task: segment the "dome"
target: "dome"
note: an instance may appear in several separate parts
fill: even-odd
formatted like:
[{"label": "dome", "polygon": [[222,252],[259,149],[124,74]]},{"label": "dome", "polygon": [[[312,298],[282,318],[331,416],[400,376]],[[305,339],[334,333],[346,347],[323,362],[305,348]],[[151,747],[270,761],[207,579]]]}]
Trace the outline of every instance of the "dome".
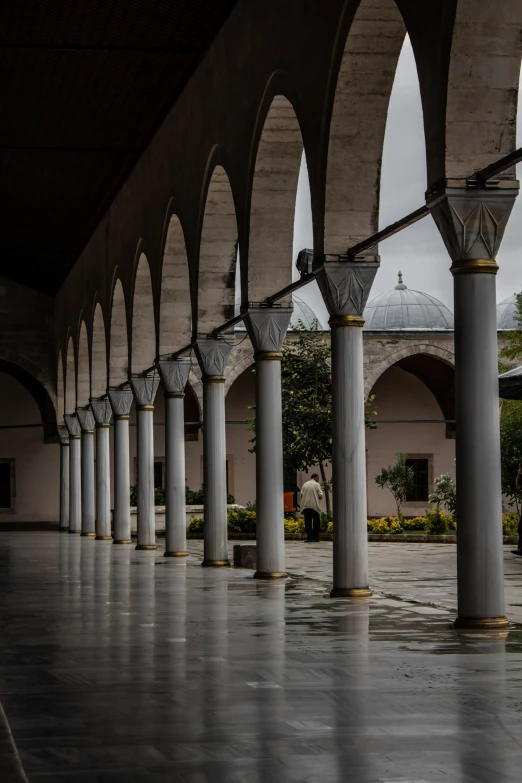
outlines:
[{"label": "dome", "polygon": [[322,324],[309,305],[307,304],[301,299],[294,294],[292,298],[294,308],[292,315],[290,329],[298,323],[300,320],[308,330],[312,330],[314,321],[317,321],[317,330],[323,330],[324,328]]},{"label": "dome", "polygon": [[517,314],[516,303],[516,295],[515,293],[501,302],[497,306],[497,328],[501,330],[516,329],[518,325],[515,319]]},{"label": "dome", "polygon": [[436,331],[453,330],[454,323],[452,313],[444,304],[434,297],[428,294],[410,289],[402,282],[402,273],[399,271],[399,281],[397,286],[392,290],[377,296],[369,301],[364,311],[365,324],[364,329],[368,331],[384,331],[407,330],[415,331],[432,330]]}]

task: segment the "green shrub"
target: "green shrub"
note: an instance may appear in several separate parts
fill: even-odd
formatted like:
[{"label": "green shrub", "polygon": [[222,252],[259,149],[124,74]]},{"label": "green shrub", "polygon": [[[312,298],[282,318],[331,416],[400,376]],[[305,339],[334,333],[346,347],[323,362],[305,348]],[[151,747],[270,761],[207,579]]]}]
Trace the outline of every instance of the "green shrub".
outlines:
[{"label": "green shrub", "polygon": [[419,516],[408,519],[403,519],[401,523],[402,527],[405,532],[418,531],[424,531],[426,527],[426,517],[422,516]]},{"label": "green shrub", "polygon": [[[203,484],[199,490],[192,490],[186,487],[186,505],[204,505],[204,489]],[[232,494],[227,494],[227,504],[235,504],[235,498]]]},{"label": "green shrub", "polygon": [[433,535],[443,535],[447,533],[448,529],[448,516],[442,511],[436,508],[428,510],[426,514],[426,528],[425,526],[426,533]]},{"label": "green shrub", "polygon": [[255,538],[256,534],[256,514],[255,510],[239,508],[229,509],[227,517],[229,532],[238,533],[250,538]]},{"label": "green shrub", "polygon": [[203,533],[204,529],[204,517],[194,517],[191,521],[188,528],[188,532],[195,533]]},{"label": "green shrub", "polygon": [[333,516],[332,512],[321,512],[320,517],[320,532],[325,533],[329,532],[328,527],[333,521]]},{"label": "green shrub", "polygon": [[389,534],[387,533],[397,534],[403,532],[402,521],[399,521],[397,517],[388,516],[377,519],[371,519],[367,520],[368,532],[376,534]]},{"label": "green shrub", "polygon": [[294,518],[290,519],[284,519],[284,528],[285,534],[292,534],[303,535],[305,532],[304,518]]},{"label": "green shrub", "polygon": [[518,530],[518,524],[519,518],[515,512],[510,512],[512,513],[503,514],[502,520],[503,526],[503,535],[516,535]]}]

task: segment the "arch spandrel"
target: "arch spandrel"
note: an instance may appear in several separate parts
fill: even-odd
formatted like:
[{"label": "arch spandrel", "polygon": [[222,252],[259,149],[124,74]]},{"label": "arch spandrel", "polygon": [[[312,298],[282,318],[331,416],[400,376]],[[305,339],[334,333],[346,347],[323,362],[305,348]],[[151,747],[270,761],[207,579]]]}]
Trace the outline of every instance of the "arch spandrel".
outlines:
[{"label": "arch spandrel", "polygon": [[208,188],[202,227],[199,258],[196,331],[200,334],[209,334],[218,326],[233,316],[235,295],[236,264],[238,233],[234,200],[228,176],[222,166],[218,165],[214,169]]},{"label": "arch spandrel", "polygon": [[362,0],[350,26],[338,74],[329,132],[325,198],[325,227],[324,248],[326,253],[345,253],[349,246],[378,230],[378,218],[381,163],[388,106],[399,56],[406,32],[404,21],[394,0]]},{"label": "arch spandrel", "polygon": [[260,302],[269,295],[289,284],[292,280],[292,257],[296,195],[303,148],[303,144],[299,122],[290,101],[284,95],[275,95],[266,117],[257,150],[252,190],[248,263],[248,301]]},{"label": "arch spandrel", "polygon": [[165,243],[162,266],[160,300],[159,352],[160,356],[170,354],[190,343],[192,331],[192,316],[190,282],[187,253],[183,228],[177,215],[172,215],[169,220]]},{"label": "arch spandrel", "polygon": [[91,385],[88,336],[85,322],[82,319],[79,336],[78,351],[77,384],[77,406],[82,407],[88,405],[91,394]]},{"label": "arch spandrel", "polygon": [[128,334],[126,305],[124,292],[121,280],[117,279],[114,288],[111,311],[111,315],[109,339],[110,352],[109,353],[109,385],[115,386],[119,385],[128,379],[129,369]]},{"label": "arch spandrel", "polygon": [[91,384],[92,388],[92,397],[96,398],[105,394],[108,386],[107,379],[107,366],[106,337],[103,313],[100,303],[98,303],[95,310],[93,322],[91,370],[92,376]]},{"label": "arch spandrel", "polygon": [[76,405],[76,366],[73,340],[72,336],[69,336],[67,347],[67,353],[65,371],[65,413],[69,414],[74,412]]},{"label": "arch spandrel", "polygon": [[62,353],[60,348],[58,355],[56,381],[57,415],[58,421],[61,425],[63,422],[63,416],[65,412],[65,388],[64,367]]},{"label": "arch spandrel", "polygon": [[132,313],[131,352],[131,373],[140,373],[152,366],[156,357],[156,336],[154,310],[154,303],[149,263],[146,257],[142,252],[139,259],[134,282]]},{"label": "arch spandrel", "polygon": [[434,345],[427,343],[414,343],[406,346],[398,350],[388,354],[385,358],[369,365],[365,369],[365,396],[371,394],[372,389],[379,378],[389,368],[397,364],[402,360],[417,355],[426,355],[435,358],[453,368],[455,359],[453,350]]}]

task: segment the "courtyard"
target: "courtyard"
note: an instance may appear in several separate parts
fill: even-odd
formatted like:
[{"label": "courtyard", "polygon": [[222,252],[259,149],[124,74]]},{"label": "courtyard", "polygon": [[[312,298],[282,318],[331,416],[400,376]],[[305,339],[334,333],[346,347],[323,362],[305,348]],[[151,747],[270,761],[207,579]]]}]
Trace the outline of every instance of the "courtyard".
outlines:
[{"label": "courtyard", "polygon": [[[522,630],[515,624],[507,634],[457,633],[451,626],[456,610],[455,547],[451,545],[370,543],[371,600],[330,600],[332,544],[286,543],[289,578],[285,583],[255,581],[250,570],[200,568],[203,541],[189,542],[190,556],[186,561],[162,557],[164,551],[143,552],[69,535],[5,533],[0,538],[2,586],[0,661],[0,696],[28,781],[36,783],[334,783],[508,782],[520,780]],[[522,621],[515,594],[522,583],[522,562],[505,549],[507,616],[515,623]]]}]

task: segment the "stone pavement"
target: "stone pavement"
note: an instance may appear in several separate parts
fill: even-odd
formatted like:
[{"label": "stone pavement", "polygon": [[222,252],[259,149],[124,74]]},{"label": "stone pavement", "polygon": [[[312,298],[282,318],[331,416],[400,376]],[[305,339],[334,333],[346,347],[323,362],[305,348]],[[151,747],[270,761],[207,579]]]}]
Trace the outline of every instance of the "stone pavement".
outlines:
[{"label": "stone pavement", "polygon": [[[180,562],[162,557],[162,552],[145,552],[69,535],[9,533],[0,535],[0,697],[30,783],[317,783],[518,783],[522,764],[522,630],[516,627],[504,636],[454,632],[450,622],[455,585],[452,574],[454,551],[450,546],[374,544],[370,550],[375,598],[359,601],[328,599],[330,544],[288,543],[288,568],[294,576],[284,584],[257,582],[247,570],[201,568],[196,557]],[[423,599],[423,605],[385,597],[381,593]],[[201,542],[191,542],[191,552],[200,555]]]}]

